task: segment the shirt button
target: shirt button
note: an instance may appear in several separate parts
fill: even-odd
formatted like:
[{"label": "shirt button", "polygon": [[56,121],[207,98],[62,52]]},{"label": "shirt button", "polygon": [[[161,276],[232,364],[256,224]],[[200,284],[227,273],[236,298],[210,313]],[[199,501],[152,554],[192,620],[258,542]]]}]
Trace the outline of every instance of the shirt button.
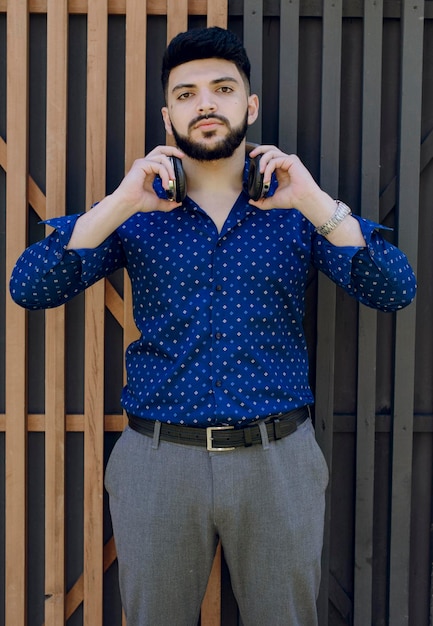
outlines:
[{"label": "shirt button", "polygon": [[215,288],[216,290],[217,291],[221,291],[222,289],[222,285],[218,284],[218,286],[217,284]]},{"label": "shirt button", "polygon": [[216,334],[215,332],[215,337],[218,341],[219,340],[222,338],[222,334],[221,332],[217,332]]},{"label": "shirt button", "polygon": [[222,380],[216,380],[215,385],[217,387],[221,387],[223,383],[222,384]]}]

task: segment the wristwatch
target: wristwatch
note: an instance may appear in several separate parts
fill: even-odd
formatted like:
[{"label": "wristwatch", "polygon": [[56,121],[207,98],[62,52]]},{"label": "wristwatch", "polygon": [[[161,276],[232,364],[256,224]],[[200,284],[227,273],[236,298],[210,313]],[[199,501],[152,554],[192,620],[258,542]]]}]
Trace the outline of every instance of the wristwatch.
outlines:
[{"label": "wristwatch", "polygon": [[316,232],[323,236],[326,236],[330,233],[344,220],[346,216],[351,214],[351,209],[344,203],[339,200],[335,200],[337,206],[335,211],[331,218],[322,225],[315,228]]}]

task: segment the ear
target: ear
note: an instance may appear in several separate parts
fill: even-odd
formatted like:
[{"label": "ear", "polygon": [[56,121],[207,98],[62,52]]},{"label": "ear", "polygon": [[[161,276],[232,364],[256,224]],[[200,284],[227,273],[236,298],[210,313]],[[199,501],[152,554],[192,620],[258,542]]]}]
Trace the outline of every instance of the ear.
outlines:
[{"label": "ear", "polygon": [[170,135],[173,135],[171,121],[169,115],[168,108],[166,107],[162,107],[161,112],[166,132]]},{"label": "ear", "polygon": [[251,94],[248,98],[248,118],[247,120],[249,125],[253,124],[256,120],[258,116],[259,108],[259,97],[255,94]]}]

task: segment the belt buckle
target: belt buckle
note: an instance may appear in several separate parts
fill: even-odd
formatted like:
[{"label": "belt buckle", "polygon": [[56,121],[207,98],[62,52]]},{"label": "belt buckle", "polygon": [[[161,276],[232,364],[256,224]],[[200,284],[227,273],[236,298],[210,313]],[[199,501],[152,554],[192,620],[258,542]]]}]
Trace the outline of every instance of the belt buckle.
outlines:
[{"label": "belt buckle", "polygon": [[207,451],[212,452],[220,452],[231,451],[235,449],[235,447],[213,447],[213,439],[212,432],[218,430],[218,431],[223,430],[230,430],[234,429],[234,426],[218,426],[214,427],[206,427],[206,445]]}]

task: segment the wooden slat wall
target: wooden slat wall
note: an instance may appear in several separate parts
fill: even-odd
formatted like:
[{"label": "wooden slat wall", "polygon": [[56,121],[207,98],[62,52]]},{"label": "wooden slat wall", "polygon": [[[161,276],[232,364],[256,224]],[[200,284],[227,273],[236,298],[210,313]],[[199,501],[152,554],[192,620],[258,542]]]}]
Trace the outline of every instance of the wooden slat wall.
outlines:
[{"label": "wooden slat wall", "polygon": [[[7,13],[7,138],[0,138],[0,166],[7,172],[6,211],[6,276],[27,241],[28,203],[41,219],[66,213],[68,52],[69,15],[87,15],[86,171],[85,200],[87,207],[106,194],[108,27],[109,15],[125,16],[125,74],[124,171],[146,150],[146,108],[155,105],[145,90],[149,16],[166,16],[166,39],[187,28],[192,17],[224,27],[241,18],[244,41],[253,63],[252,84],[264,102],[268,95],[262,87],[262,76],[271,69],[266,63],[266,29],[278,19],[279,63],[275,71],[277,83],[274,141],[287,151],[297,152],[302,141],[298,128],[301,112],[298,99],[305,82],[298,72],[302,39],[301,19],[320,20],[321,79],[318,178],[322,186],[337,197],[341,182],[341,103],[345,95],[341,77],[344,18],[352,16],[362,20],[363,56],[358,68],[362,87],[359,199],[362,215],[376,221],[395,213],[398,241],[416,267],[419,242],[419,178],[433,158],[432,130],[421,146],[424,34],[424,14],[433,20],[433,2],[405,1],[387,4],[381,0],[319,2],[294,0],[240,2],[223,0],[70,0],[0,0],[0,13]],[[28,433],[45,433],[45,625],[66,623],[82,605],[84,625],[101,626],[104,622],[104,575],[116,559],[113,538],[104,543],[103,473],[105,435],[122,431],[124,416],[107,414],[104,404],[104,361],[107,309],[122,329],[124,349],[137,334],[132,317],[130,283],[124,276],[122,297],[108,280],[87,291],[85,298],[84,415],[66,414],[65,381],[65,309],[45,312],[45,413],[29,415],[27,403],[27,314],[6,298],[5,412],[0,417],[0,430],[5,432],[6,508],[5,624],[27,625],[27,509]],[[411,622],[411,504],[414,477],[413,472],[414,434],[433,434],[431,415],[414,419],[416,353],[417,311],[415,304],[398,314],[392,332],[392,415],[377,416],[378,323],[377,313],[364,307],[357,308],[355,414],[336,415],[336,358],[340,340],[337,327],[337,293],[335,287],[321,275],[318,279],[315,357],[316,385],[316,432],[332,473],[335,457],[336,433],[354,433],[353,540],[353,593],[346,594],[331,564],[336,560],[331,531],[340,515],[333,489],[338,477],[333,477],[328,491],[321,594],[319,600],[320,626],[352,623],[361,626],[375,621],[374,538],[376,512],[374,497],[378,484],[377,433],[390,433],[390,492],[387,615],[389,625],[427,626],[427,620],[422,624]],[[28,75],[29,17],[31,13],[47,16],[46,192],[29,176],[28,155],[29,146]],[[401,42],[398,163],[394,178],[381,190],[381,164],[384,20],[386,16],[401,20]],[[84,468],[83,573],[70,588],[66,589],[65,488],[65,451],[67,432],[84,433]],[[222,554],[219,548],[202,608],[201,626],[218,626],[223,620]],[[268,143],[271,125],[262,112],[248,138]],[[238,624],[238,615],[234,614],[223,626]],[[337,557],[350,561],[351,555]]]},{"label": "wooden slat wall", "polygon": [[[26,313],[18,309],[8,299],[7,327],[11,329],[7,354],[12,356],[6,383],[8,390],[5,426],[10,456],[6,470],[11,479],[8,483],[6,527],[8,552],[7,556],[6,623],[26,623],[26,511],[26,492],[27,430],[37,429],[45,433],[46,467],[46,578],[45,625],[64,623],[82,602],[84,624],[103,624],[103,575],[116,557],[112,540],[103,548],[103,504],[104,430],[120,431],[125,421],[119,415],[107,420],[104,415],[104,333],[105,299],[110,310],[124,327],[125,348],[137,333],[131,315],[130,283],[125,282],[124,305],[119,309],[117,292],[107,283],[100,282],[86,292],[85,397],[85,417],[65,420],[65,310],[61,308],[46,312],[46,407],[43,422],[36,415],[27,427],[25,360],[26,356]],[[34,11],[47,12],[47,176],[45,197],[33,180],[29,180],[29,200],[41,219],[65,214],[67,87],[68,1],[48,0],[47,4],[31,6]],[[21,198],[22,209],[18,219],[16,210],[8,226],[9,239],[7,275],[26,243],[27,221],[27,136],[28,122],[27,99],[22,97],[28,90],[26,63],[27,58],[29,6],[24,1],[8,9],[8,50],[15,62],[9,62],[8,75],[15,78],[8,83],[8,135],[12,140],[8,152],[9,163],[16,175],[8,174],[8,205],[17,207]],[[88,19],[87,56],[86,207],[105,194],[105,182],[108,4],[103,2],[76,8],[78,12],[85,11]],[[126,13],[125,150],[125,170],[145,151],[145,79],[147,11],[146,3],[139,0],[128,0],[122,12]],[[70,429],[84,432],[84,574],[66,595],[65,585],[65,433]],[[202,625],[220,624],[221,586],[220,579],[221,555],[220,549],[217,554],[202,612]],[[167,7],[167,39],[188,28],[188,2],[169,1]],[[213,1],[207,14],[208,25],[227,26],[227,4]],[[6,144],[2,142],[3,151],[2,165],[6,170]]]}]

